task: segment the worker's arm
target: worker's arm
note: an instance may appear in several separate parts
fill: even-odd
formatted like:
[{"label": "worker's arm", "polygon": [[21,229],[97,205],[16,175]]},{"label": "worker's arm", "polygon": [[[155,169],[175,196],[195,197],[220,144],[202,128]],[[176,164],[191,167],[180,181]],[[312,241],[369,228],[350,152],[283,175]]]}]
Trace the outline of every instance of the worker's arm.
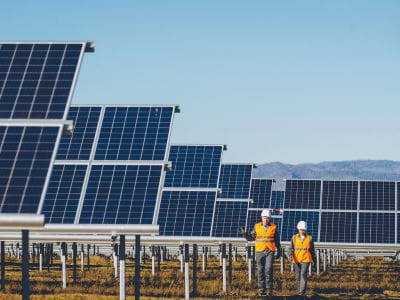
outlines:
[{"label": "worker's arm", "polygon": [[313,262],[316,263],[316,258],[315,251],[314,242],[312,238],[310,245],[310,251],[312,258]]},{"label": "worker's arm", "polygon": [[278,231],[276,231],[274,238],[274,242],[276,246],[277,250],[277,252],[275,256],[276,258],[280,258],[281,256],[281,249],[280,236]]},{"label": "worker's arm", "polygon": [[292,236],[288,249],[288,256],[291,261],[293,258],[294,246],[293,242],[293,238]]},{"label": "worker's arm", "polygon": [[240,235],[241,235],[248,241],[254,241],[256,237],[255,229],[253,228],[254,229],[250,232],[247,232],[243,226],[239,231]]}]

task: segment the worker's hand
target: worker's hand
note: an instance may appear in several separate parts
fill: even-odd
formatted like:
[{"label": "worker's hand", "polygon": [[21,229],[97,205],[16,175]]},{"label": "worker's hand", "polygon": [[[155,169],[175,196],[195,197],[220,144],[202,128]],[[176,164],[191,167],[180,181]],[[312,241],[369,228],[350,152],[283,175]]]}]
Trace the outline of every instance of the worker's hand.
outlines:
[{"label": "worker's hand", "polygon": [[239,233],[241,236],[246,238],[247,237],[247,233],[244,227],[242,227],[239,229]]},{"label": "worker's hand", "polygon": [[281,252],[282,251],[278,250],[274,253],[274,258],[277,259],[279,259],[281,256]]}]

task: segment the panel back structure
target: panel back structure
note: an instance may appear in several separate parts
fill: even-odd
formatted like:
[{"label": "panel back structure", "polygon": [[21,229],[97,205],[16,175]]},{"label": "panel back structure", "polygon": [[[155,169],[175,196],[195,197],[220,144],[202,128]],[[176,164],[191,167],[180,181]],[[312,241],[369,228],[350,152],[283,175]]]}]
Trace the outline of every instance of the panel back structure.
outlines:
[{"label": "panel back structure", "polygon": [[58,145],[64,128],[67,124],[66,118],[84,52],[93,52],[92,44],[85,42],[0,42],[0,192],[0,213],[40,213]]},{"label": "panel back structure", "polygon": [[[155,213],[159,204],[165,168],[168,163],[167,156],[170,134],[174,113],[180,110],[175,106],[105,105],[82,105],[71,107],[69,118],[75,124],[75,129],[72,135],[63,135],[55,163],[61,171],[69,168],[86,170],[83,179],[80,172],[71,176],[62,177],[63,181],[59,183],[60,174],[54,171],[50,182],[51,188],[46,197],[42,212],[48,222],[57,223],[92,224],[156,224]],[[77,195],[67,188],[80,186],[81,190],[78,201],[76,201]],[[64,199],[70,200],[73,197],[73,201],[60,201]]]},{"label": "panel back structure", "polygon": [[246,227],[247,221],[247,210],[249,209],[251,201],[250,198],[252,178],[252,173],[255,166],[254,164],[222,164],[221,171],[221,176],[219,186],[221,189],[221,195],[219,195],[215,204],[213,222],[213,230],[212,235],[218,237],[240,237],[239,230],[242,227]]},{"label": "panel back structure", "polygon": [[221,166],[222,154],[226,147],[225,145],[171,145],[169,153],[169,159],[172,164],[172,170],[166,174],[158,216],[158,223],[160,227],[160,235],[171,236],[210,236],[212,227],[214,205],[219,189],[219,182]]}]

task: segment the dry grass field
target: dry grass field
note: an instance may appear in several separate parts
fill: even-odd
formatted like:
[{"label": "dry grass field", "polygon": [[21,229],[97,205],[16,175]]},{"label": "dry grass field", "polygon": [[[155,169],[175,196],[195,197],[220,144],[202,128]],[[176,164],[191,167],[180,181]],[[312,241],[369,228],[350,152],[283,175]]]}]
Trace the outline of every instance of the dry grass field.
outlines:
[{"label": "dry grass field", "polygon": [[[400,262],[387,262],[380,258],[368,258],[360,261],[350,260],[340,263],[319,276],[311,275],[309,282],[308,299],[400,299]],[[37,265],[33,265],[30,274],[32,293],[32,299],[40,299],[53,300],[57,299],[100,300],[118,299],[119,287],[118,279],[115,279],[111,259],[97,256],[91,258],[91,270],[82,272],[78,269],[78,285],[72,285],[72,267],[68,267],[68,284],[67,289],[63,290],[61,280],[61,268],[58,260],[48,271],[45,267],[43,272],[38,272]],[[247,279],[247,266],[243,260],[233,264],[233,283],[226,295],[222,291],[222,273],[217,260],[210,260],[206,272],[201,272],[201,262],[199,259],[198,268],[198,299],[210,299],[214,298],[231,299],[256,299],[256,284],[254,280],[250,285]],[[179,261],[170,261],[161,263],[161,271],[153,277],[151,273],[151,266],[149,260],[142,268],[142,285],[141,292],[144,299],[164,298],[173,299],[181,299],[184,295],[184,277],[180,270]],[[20,282],[21,278],[20,267],[16,260],[9,259],[6,271],[7,284],[5,293],[0,295],[0,299],[9,300],[20,299],[19,293],[21,287]],[[287,269],[282,276],[277,265],[275,272],[275,299],[296,299],[290,296],[296,293],[294,274],[290,272],[288,264]],[[133,260],[127,260],[127,291],[128,299],[133,299],[134,290],[133,283]],[[69,258],[68,265],[73,262]]]}]

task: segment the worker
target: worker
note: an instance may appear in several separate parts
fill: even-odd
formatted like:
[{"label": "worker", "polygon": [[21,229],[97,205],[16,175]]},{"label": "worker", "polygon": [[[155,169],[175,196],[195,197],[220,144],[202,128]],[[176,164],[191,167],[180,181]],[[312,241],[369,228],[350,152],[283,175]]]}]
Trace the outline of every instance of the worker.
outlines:
[{"label": "worker", "polygon": [[261,222],[255,224],[251,232],[247,233],[242,227],[241,231],[242,235],[249,241],[255,241],[255,246],[258,275],[258,288],[261,296],[273,296],[273,264],[274,258],[280,258],[281,252],[280,239],[276,224],[271,223],[271,211],[265,208],[261,213]]},{"label": "worker", "polygon": [[290,257],[294,264],[299,295],[304,296],[306,291],[307,283],[307,278],[308,270],[312,262],[316,261],[315,257],[315,253],[314,244],[312,236],[307,233],[307,223],[304,221],[299,221],[297,225],[298,233],[292,237],[288,252]]}]

